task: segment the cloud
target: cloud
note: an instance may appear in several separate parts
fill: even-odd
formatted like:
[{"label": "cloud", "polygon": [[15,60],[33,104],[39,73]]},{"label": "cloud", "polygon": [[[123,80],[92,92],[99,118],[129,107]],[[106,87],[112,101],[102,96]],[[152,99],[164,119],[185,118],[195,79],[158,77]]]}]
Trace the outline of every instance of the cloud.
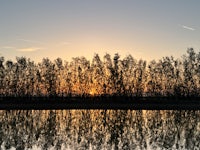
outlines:
[{"label": "cloud", "polygon": [[22,52],[32,52],[37,51],[42,49],[43,48],[30,47],[31,48],[27,48],[17,49],[17,51]]},{"label": "cloud", "polygon": [[69,45],[71,43],[69,42],[64,42],[61,44],[65,45]]},{"label": "cloud", "polygon": [[36,43],[43,44],[43,43],[38,41],[26,39],[25,39],[20,38],[18,39],[17,40],[30,43]]},{"label": "cloud", "polygon": [[32,52],[44,49],[45,48],[37,47],[32,47],[22,48],[18,48],[10,46],[4,46],[0,47],[0,49],[14,50],[18,51],[19,52]]},{"label": "cloud", "polygon": [[72,44],[69,42],[62,42],[57,45],[59,46],[63,46]]},{"label": "cloud", "polygon": [[182,28],[192,31],[196,30],[194,28],[183,25],[182,24]]},{"label": "cloud", "polygon": [[5,46],[1,47],[1,49],[14,49],[16,47],[8,46]]}]

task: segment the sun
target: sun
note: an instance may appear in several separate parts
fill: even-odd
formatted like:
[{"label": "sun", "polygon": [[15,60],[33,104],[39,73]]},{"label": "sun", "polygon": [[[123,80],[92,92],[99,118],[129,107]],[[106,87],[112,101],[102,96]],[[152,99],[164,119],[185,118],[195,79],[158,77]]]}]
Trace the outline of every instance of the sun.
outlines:
[{"label": "sun", "polygon": [[90,91],[90,95],[93,96],[94,96],[94,92],[92,91]]},{"label": "sun", "polygon": [[92,97],[93,96],[97,95],[97,93],[96,89],[92,88],[92,90],[91,88],[89,93]]}]

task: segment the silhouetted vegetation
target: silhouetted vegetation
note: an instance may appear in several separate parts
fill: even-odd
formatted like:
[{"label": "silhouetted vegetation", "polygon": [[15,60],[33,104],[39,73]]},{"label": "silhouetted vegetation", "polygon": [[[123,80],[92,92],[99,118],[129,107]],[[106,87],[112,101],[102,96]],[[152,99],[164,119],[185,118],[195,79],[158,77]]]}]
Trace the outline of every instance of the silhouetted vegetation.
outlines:
[{"label": "silhouetted vegetation", "polygon": [[40,63],[35,63],[31,60],[24,57],[17,57],[15,62],[9,60],[5,60],[4,57],[0,57],[0,96],[3,97],[11,96],[16,97],[35,97],[33,96],[48,97],[52,96],[59,97],[71,97],[78,96],[82,97],[93,96],[119,96],[148,97],[146,96],[155,97],[163,96],[168,97],[200,97],[200,52],[196,53],[191,47],[181,59],[176,59],[173,57],[164,57],[157,61],[154,60],[148,63],[144,60],[136,60],[130,55],[127,56],[121,59],[119,54],[115,54],[113,58],[108,54],[105,54],[102,60],[97,53],[95,54],[91,62],[84,57],[79,57],[73,58],[71,62],[63,61],[60,57],[53,61],[45,57]]}]

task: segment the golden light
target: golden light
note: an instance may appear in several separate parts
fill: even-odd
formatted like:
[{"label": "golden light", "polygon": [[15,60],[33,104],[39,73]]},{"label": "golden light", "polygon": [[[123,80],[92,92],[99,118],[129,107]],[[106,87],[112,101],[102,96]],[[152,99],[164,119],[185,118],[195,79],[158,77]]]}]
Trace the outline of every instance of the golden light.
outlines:
[{"label": "golden light", "polygon": [[94,92],[92,91],[90,91],[90,95],[94,96]]},{"label": "golden light", "polygon": [[88,93],[92,96],[98,95],[97,94],[97,90],[93,88],[89,90],[91,91]]}]

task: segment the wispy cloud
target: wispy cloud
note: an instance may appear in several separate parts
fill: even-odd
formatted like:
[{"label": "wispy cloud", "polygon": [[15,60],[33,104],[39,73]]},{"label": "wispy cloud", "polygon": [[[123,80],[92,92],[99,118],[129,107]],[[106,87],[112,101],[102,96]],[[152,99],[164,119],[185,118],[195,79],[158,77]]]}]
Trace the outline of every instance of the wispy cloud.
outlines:
[{"label": "wispy cloud", "polygon": [[72,43],[68,42],[62,42],[57,45],[59,46],[63,46],[70,45]]},{"label": "wispy cloud", "polygon": [[39,47],[30,47],[24,48],[20,48],[9,46],[4,46],[0,47],[0,49],[11,50],[15,50],[21,52],[32,52],[44,49],[45,48]]},{"label": "wispy cloud", "polygon": [[71,43],[69,42],[64,42],[61,44],[65,45],[69,45]]},{"label": "wispy cloud", "polygon": [[17,51],[22,52],[32,52],[40,50],[44,49],[43,48],[31,47],[27,48],[17,49]]},{"label": "wispy cloud", "polygon": [[34,43],[43,44],[43,43],[39,41],[26,39],[20,38],[16,40],[26,42],[30,43]]},{"label": "wispy cloud", "polygon": [[192,31],[196,30],[193,28],[188,26],[182,25],[182,28]]},{"label": "wispy cloud", "polygon": [[14,49],[16,47],[8,46],[4,46],[0,47],[2,49]]}]

